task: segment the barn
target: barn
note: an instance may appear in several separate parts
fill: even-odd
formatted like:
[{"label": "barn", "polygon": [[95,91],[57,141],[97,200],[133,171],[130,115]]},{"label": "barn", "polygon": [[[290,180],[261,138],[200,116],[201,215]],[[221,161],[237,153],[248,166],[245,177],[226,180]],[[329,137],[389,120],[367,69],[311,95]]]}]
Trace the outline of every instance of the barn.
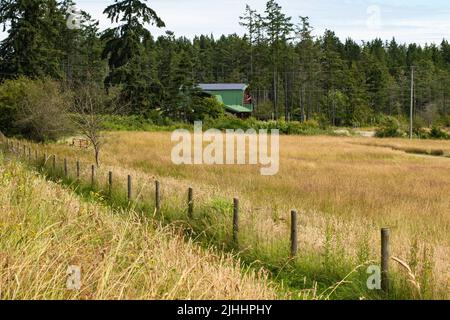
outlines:
[{"label": "barn", "polygon": [[253,111],[253,103],[252,98],[250,94],[248,85],[240,83],[220,83],[212,84],[202,83],[198,85],[201,90],[205,93],[209,95],[213,96],[220,102],[224,104],[227,112],[234,114],[240,117],[245,118],[250,117]]}]

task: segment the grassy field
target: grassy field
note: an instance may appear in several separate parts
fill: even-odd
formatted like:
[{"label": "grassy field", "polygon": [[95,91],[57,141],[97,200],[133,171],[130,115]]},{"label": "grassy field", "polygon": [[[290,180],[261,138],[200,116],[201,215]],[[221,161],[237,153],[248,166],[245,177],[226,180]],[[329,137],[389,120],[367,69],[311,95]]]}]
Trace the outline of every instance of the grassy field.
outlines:
[{"label": "grassy field", "polygon": [[[408,264],[410,270],[393,261],[392,266],[395,282],[390,298],[448,298],[450,273],[449,267],[450,247],[450,158],[425,156],[419,151],[439,149],[445,154],[450,151],[450,141],[413,141],[394,139],[369,139],[359,138],[282,136],[281,141],[280,173],[273,177],[262,177],[257,166],[174,166],[169,158],[172,146],[169,133],[110,133],[102,156],[103,164],[97,178],[106,182],[107,170],[113,170],[115,180],[124,182],[128,174],[133,175],[136,201],[152,202],[153,179],[162,181],[164,213],[159,219],[169,223],[178,222],[192,231],[192,237],[229,250],[231,199],[236,196],[241,199],[242,215],[240,255],[250,265],[260,264],[271,272],[271,277],[293,290],[298,289],[302,298],[306,293],[324,298],[380,298],[365,289],[365,265],[379,261],[380,227],[390,227],[392,231],[392,256],[400,259]],[[299,209],[299,257],[294,261],[288,261],[289,213],[292,208]],[[91,153],[62,145],[49,145],[44,147],[48,153],[84,161],[83,174],[87,180],[89,176],[88,164],[92,159]],[[186,220],[185,199],[188,186],[195,187],[197,220]],[[333,285],[345,278],[338,288]],[[408,154],[412,148],[419,154]]]},{"label": "grassy field", "polygon": [[[202,249],[191,242],[186,242],[176,229],[160,227],[132,211],[114,211],[95,202],[87,202],[58,184],[46,181],[37,175],[14,163],[5,164],[0,158],[0,234],[0,299],[193,299],[272,299],[281,297],[267,280],[264,273],[256,273],[252,270],[242,270],[240,264],[234,257]],[[81,266],[81,291],[70,291],[66,287],[68,265]]]}]

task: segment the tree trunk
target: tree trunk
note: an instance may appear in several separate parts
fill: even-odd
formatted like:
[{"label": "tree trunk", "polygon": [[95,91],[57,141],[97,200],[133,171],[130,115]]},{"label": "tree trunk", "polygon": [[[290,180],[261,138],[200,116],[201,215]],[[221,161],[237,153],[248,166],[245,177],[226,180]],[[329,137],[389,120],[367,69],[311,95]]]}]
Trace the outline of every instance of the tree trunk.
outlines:
[{"label": "tree trunk", "polygon": [[100,151],[98,147],[94,147],[95,151],[95,160],[97,168],[101,167],[100,166],[99,161],[99,157]]}]

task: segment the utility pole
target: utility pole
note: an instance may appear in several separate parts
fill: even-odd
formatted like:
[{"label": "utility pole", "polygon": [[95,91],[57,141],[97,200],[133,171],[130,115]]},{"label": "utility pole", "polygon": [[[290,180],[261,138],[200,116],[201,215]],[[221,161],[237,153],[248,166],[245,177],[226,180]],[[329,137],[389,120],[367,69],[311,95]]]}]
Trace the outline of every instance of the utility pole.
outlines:
[{"label": "utility pole", "polygon": [[413,66],[411,66],[411,95],[410,114],[410,138],[412,141],[413,137],[413,119],[414,113],[413,115],[414,109],[414,75],[415,67]]},{"label": "utility pole", "polygon": [[275,67],[273,75],[273,100],[274,116],[274,120],[278,121],[278,102],[277,81],[278,79],[277,74],[276,67]]}]

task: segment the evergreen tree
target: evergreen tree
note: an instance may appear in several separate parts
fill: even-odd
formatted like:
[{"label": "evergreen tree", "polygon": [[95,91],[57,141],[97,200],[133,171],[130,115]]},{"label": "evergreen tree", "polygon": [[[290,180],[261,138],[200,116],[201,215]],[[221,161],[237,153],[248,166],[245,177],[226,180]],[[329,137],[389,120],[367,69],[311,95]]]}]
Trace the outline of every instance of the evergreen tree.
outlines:
[{"label": "evergreen tree", "polygon": [[62,26],[63,17],[55,0],[17,0],[13,1],[1,1],[0,6],[0,23],[4,25],[4,31],[9,24],[8,34],[7,38],[1,42],[0,47],[1,64],[0,69],[3,78],[14,77],[18,75],[23,75],[33,77],[41,77],[47,75],[57,78],[62,77],[60,65],[62,54],[58,41],[59,39],[58,35]]},{"label": "evergreen tree", "polygon": [[246,5],[244,16],[241,16],[240,19],[241,20],[240,25],[247,28],[247,34],[250,47],[250,75],[249,79],[253,81],[254,65],[254,54],[253,56],[254,49],[255,39],[258,26],[258,17],[256,16],[257,10],[252,10],[250,6]]},{"label": "evergreen tree", "polygon": [[147,6],[146,1],[132,0],[115,0],[115,3],[107,7],[104,12],[113,23],[121,23],[118,27],[106,29],[101,38],[105,43],[102,57],[108,59],[110,71],[105,81],[107,85],[123,85],[123,98],[131,103],[131,112],[144,114],[149,108],[151,102],[158,93],[159,85],[152,76],[149,71],[152,67],[152,60],[150,55],[145,49],[144,43],[151,40],[151,33],[145,28],[145,24],[156,24],[157,27],[165,27],[164,23],[154,10]]},{"label": "evergreen tree", "polygon": [[282,50],[286,48],[287,41],[290,40],[290,36],[293,30],[293,25],[291,22],[291,17],[287,17],[282,11],[282,7],[274,0],[269,0],[266,5],[264,24],[265,27],[269,45],[271,49],[271,63],[273,67],[273,98],[275,120],[279,118],[278,102],[279,86],[279,74],[280,66],[282,63]]}]

